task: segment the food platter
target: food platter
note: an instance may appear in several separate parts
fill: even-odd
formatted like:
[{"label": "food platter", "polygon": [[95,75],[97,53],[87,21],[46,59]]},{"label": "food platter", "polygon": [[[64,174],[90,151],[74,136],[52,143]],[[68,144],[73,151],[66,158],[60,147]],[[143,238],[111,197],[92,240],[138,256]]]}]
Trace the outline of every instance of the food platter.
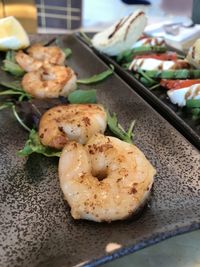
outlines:
[{"label": "food platter", "polygon": [[[107,55],[98,51],[94,48],[92,48],[95,53],[108,64],[111,64],[115,66],[115,70],[118,74],[121,77],[139,94],[147,101],[166,119],[176,128],[195,146],[200,150],[200,130],[199,119],[197,123],[197,121],[193,120],[191,114],[187,114],[175,105],[171,103],[167,96],[165,88],[159,87],[154,90],[150,90],[135,78],[133,74],[129,71],[125,69],[117,63],[114,57],[110,57]],[[182,55],[182,52],[169,47],[169,51],[175,51]],[[84,42],[83,38],[78,34],[77,36]],[[89,36],[93,36],[93,34],[89,34]]]},{"label": "food platter", "polygon": [[[32,155],[28,158],[18,158],[15,152],[23,147],[27,134],[16,122],[9,110],[3,110],[0,114],[1,133],[0,137],[1,149],[0,153],[1,177],[1,190],[0,194],[1,200],[0,210],[1,214],[0,235],[1,244],[0,261],[0,266],[53,266],[95,266],[141,249],[175,235],[194,230],[200,228],[200,209],[199,196],[200,184],[199,180],[200,174],[199,166],[200,160],[199,152],[175,129],[153,109],[118,76],[114,74],[105,81],[92,87],[97,89],[97,95],[98,101],[111,111],[116,113],[122,126],[128,127],[132,119],[136,119],[134,142],[144,153],[157,170],[155,181],[150,201],[141,214],[136,217],[126,221],[120,221],[113,223],[96,223],[85,221],[76,221],[71,218],[68,205],[64,201],[59,184],[57,170],[58,159],[52,158],[46,158],[40,155]],[[92,50],[72,35],[62,37],[62,46],[72,48],[72,56],[67,62],[78,74],[80,78],[87,77],[105,70],[107,66],[94,54]],[[46,42],[52,39],[53,35],[37,35],[32,37],[32,40]],[[1,78],[9,80],[11,76],[1,72]]]}]

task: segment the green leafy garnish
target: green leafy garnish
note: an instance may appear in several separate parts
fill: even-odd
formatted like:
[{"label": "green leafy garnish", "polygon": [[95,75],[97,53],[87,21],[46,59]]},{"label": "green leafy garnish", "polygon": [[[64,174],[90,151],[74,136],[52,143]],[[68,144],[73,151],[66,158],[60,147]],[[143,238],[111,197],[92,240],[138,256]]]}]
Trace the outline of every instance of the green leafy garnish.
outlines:
[{"label": "green leafy garnish", "polygon": [[89,36],[84,32],[80,31],[80,34],[83,40],[90,46],[92,46],[92,42]]},{"label": "green leafy garnish", "polygon": [[20,81],[16,81],[6,82],[0,81],[0,85],[4,85],[3,86],[8,88],[11,89],[23,91],[23,89],[21,85],[21,82]]},{"label": "green leafy garnish", "polygon": [[40,141],[40,139],[37,132],[33,129],[30,132],[29,137],[25,144],[24,148],[17,152],[17,155],[20,156],[27,156],[33,153],[38,153],[48,157],[52,157],[57,156],[55,157],[60,157],[61,153],[61,151],[56,150],[42,145]]},{"label": "green leafy garnish", "polygon": [[132,50],[127,50],[121,53],[116,57],[116,61],[119,63],[130,63],[133,59],[133,54]]},{"label": "green leafy garnish", "polygon": [[142,46],[136,47],[135,48],[128,50],[125,51],[121,53],[116,57],[116,61],[121,64],[123,63],[127,63],[132,61],[135,56],[143,54],[156,53],[162,53],[167,51],[167,47],[165,46],[157,46],[146,45]]},{"label": "green leafy garnish", "polygon": [[6,57],[4,61],[3,60],[3,64],[2,69],[5,71],[10,73],[15,76],[19,77],[24,75],[25,71],[16,63],[15,56],[15,52],[10,50],[6,53]]},{"label": "green leafy garnish", "polygon": [[200,118],[200,108],[192,108],[190,111],[190,112],[192,115],[192,119],[195,120],[199,120]]},{"label": "green leafy garnish", "polygon": [[154,85],[149,88],[149,90],[153,90],[159,88],[160,87],[160,83],[158,83]]},{"label": "green leafy garnish", "polygon": [[131,64],[131,62],[127,62],[129,63],[125,63],[121,65],[123,69],[128,70],[129,70],[129,68]]},{"label": "green leafy garnish", "polygon": [[128,143],[133,143],[132,139],[134,134],[133,135],[133,131],[135,124],[135,120],[132,121],[129,127],[127,133],[124,129],[118,122],[118,120],[115,113],[114,113],[111,115],[107,110],[107,122],[108,126],[112,133],[113,133],[119,138],[124,141]]},{"label": "green leafy garnish", "polygon": [[25,98],[31,99],[31,95],[24,91],[22,87],[21,86],[20,81],[13,81],[11,82],[0,82],[0,86],[1,85],[5,87],[9,89],[8,90],[0,91],[0,95],[18,95],[19,97],[18,96],[18,101],[22,101]]},{"label": "green leafy garnish", "polygon": [[190,108],[200,108],[200,99],[191,99],[186,101],[186,106]]},{"label": "green leafy garnish", "polygon": [[92,90],[77,90],[73,92],[68,95],[68,101],[73,104],[80,103],[96,103],[96,90],[94,89],[90,89]]},{"label": "green leafy garnish", "polygon": [[192,119],[195,120],[199,120],[200,118],[200,99],[191,99],[186,101],[186,106],[188,113],[192,114]]},{"label": "green leafy garnish", "polygon": [[56,38],[51,40],[51,42],[45,45],[47,46],[53,42],[55,42],[55,43],[59,48],[60,46],[60,48],[64,53],[65,54],[65,58],[67,58],[72,54],[72,50],[69,48],[61,48],[63,46],[63,44],[62,40],[58,37]]},{"label": "green leafy garnish", "polygon": [[6,102],[2,104],[0,104],[0,111],[7,108],[11,108],[13,104],[12,102]]},{"label": "green leafy garnish", "polygon": [[89,78],[81,79],[77,80],[77,83],[82,84],[93,84],[101,81],[106,79],[108,77],[113,74],[114,70],[114,66],[112,65],[110,65],[110,69],[107,70],[101,73],[94,75],[93,76]]},{"label": "green leafy garnish", "polygon": [[52,157],[57,156],[55,157],[60,157],[61,151],[51,148],[44,146],[41,144],[40,139],[37,132],[33,129],[30,129],[23,121],[17,113],[15,105],[11,102],[7,102],[1,105],[0,106],[0,110],[2,110],[6,108],[11,108],[12,111],[14,116],[19,123],[25,130],[29,132],[29,137],[25,144],[24,148],[17,152],[18,156],[27,156],[33,153],[38,153],[48,157]]},{"label": "green leafy garnish", "polygon": [[24,124],[23,120],[19,117],[18,113],[17,113],[15,105],[11,102],[7,102],[1,105],[0,106],[0,110],[2,110],[6,108],[11,108],[12,111],[14,116],[21,126],[26,130],[30,132],[31,130],[28,126]]},{"label": "green leafy garnish", "polygon": [[63,48],[62,50],[64,53],[65,54],[65,58],[67,58],[72,54],[72,50],[69,48]]},{"label": "green leafy garnish", "polygon": [[14,104],[10,107],[12,107],[13,115],[14,115],[16,119],[22,127],[26,130],[30,132],[31,130],[23,121],[19,116],[16,110],[16,108]]}]

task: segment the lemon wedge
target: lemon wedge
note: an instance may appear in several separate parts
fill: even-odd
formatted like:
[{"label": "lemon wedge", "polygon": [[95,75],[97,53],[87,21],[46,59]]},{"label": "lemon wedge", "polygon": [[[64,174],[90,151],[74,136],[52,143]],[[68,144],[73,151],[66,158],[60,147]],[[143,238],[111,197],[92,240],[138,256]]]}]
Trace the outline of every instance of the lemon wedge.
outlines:
[{"label": "lemon wedge", "polygon": [[0,50],[4,50],[2,51],[13,49],[11,50],[16,50],[25,48],[30,45],[30,42],[27,34],[22,26],[17,19],[12,16],[11,16],[1,19],[0,20]]}]

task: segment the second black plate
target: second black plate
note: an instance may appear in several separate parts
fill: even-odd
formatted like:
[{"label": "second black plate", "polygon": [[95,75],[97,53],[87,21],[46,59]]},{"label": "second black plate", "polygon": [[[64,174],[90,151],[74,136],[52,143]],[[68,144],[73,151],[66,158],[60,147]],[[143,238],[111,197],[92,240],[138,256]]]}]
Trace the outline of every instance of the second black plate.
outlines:
[{"label": "second black plate", "polygon": [[[200,150],[200,123],[196,121],[192,120],[192,116],[188,116],[183,112],[175,105],[168,100],[166,92],[160,88],[151,91],[137,80],[129,71],[125,70],[112,58],[100,52],[93,48],[96,54],[108,64],[111,64],[115,66],[115,71],[139,94],[147,101],[150,103],[153,108],[154,108],[164,117],[176,128],[195,146]],[[84,42],[84,40],[78,35],[80,39]]]}]

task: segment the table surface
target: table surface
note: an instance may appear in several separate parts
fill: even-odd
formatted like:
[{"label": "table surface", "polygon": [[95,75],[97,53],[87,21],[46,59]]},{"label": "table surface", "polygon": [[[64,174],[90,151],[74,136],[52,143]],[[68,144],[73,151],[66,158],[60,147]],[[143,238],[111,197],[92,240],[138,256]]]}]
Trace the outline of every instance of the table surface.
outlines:
[{"label": "table surface", "polygon": [[164,267],[200,267],[200,230],[196,231],[175,237],[169,239],[152,246],[139,251],[127,256],[121,258],[112,262],[103,265],[103,267],[119,267],[123,266],[130,267],[159,267],[157,266]]}]

